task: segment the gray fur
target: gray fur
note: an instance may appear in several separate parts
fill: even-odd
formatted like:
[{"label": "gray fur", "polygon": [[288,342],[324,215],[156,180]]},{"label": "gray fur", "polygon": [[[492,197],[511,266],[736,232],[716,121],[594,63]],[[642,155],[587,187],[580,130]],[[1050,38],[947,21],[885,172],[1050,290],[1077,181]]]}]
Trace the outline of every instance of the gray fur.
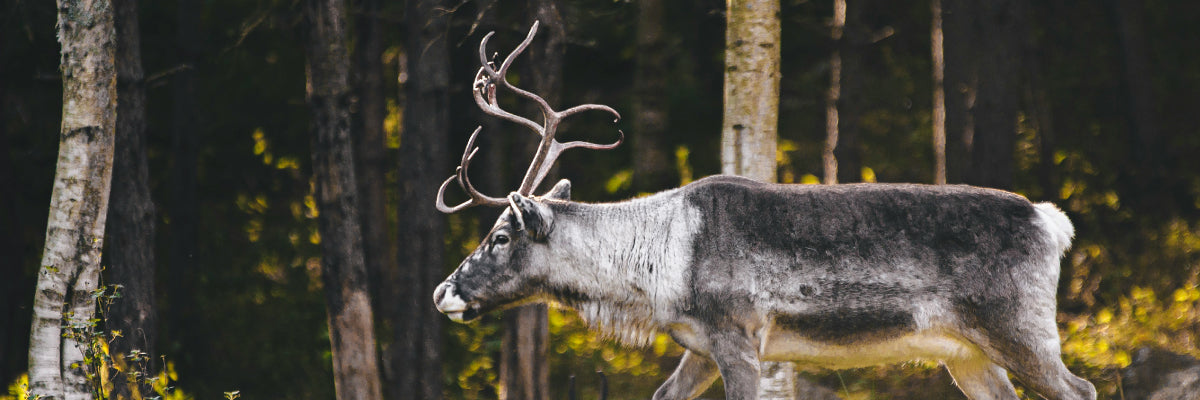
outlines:
[{"label": "gray fur", "polygon": [[669,191],[620,203],[590,204],[567,201],[570,185],[562,182],[544,199],[510,195],[511,205],[479,248],[439,287],[434,300],[443,312],[469,320],[483,312],[531,301],[548,301],[578,310],[583,318],[606,334],[633,345],[643,344],[662,331],[689,350],[673,376],[656,392],[655,399],[693,398],[712,382],[716,370],[724,377],[728,399],[755,397],[759,360],[794,360],[835,369],[919,359],[944,361],[964,393],[973,398],[1016,398],[1004,372],[1010,372],[1043,395],[1053,399],[1095,399],[1092,384],[1071,374],[1062,363],[1054,310],[1060,258],[1074,235],[1068,219],[1050,204],[1033,204],[1017,194],[974,187],[870,184],[825,186],[764,184],[737,177],[715,176]]}]

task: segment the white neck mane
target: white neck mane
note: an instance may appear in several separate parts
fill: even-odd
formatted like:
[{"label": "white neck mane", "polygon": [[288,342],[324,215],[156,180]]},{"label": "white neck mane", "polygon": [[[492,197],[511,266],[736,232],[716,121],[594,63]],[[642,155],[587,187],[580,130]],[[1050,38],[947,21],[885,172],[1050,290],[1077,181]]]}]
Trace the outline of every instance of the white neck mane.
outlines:
[{"label": "white neck mane", "polygon": [[543,265],[553,269],[547,280],[549,300],[577,310],[583,319],[609,337],[631,345],[648,345],[659,329],[675,317],[676,307],[687,294],[685,288],[690,276],[693,240],[702,223],[699,211],[689,205],[674,190],[645,198],[610,204],[573,204],[563,207],[555,207],[557,213]]}]

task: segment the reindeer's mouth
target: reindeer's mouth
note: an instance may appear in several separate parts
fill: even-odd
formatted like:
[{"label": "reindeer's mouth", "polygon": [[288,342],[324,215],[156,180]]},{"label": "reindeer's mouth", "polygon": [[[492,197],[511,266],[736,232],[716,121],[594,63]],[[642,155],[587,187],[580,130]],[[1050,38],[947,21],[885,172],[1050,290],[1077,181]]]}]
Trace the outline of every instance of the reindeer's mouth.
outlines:
[{"label": "reindeer's mouth", "polygon": [[440,284],[435,292],[434,297],[435,305],[439,311],[445,314],[452,320],[459,323],[470,321],[479,317],[480,313],[478,303],[465,301],[462,297],[459,296],[453,283],[446,283]]},{"label": "reindeer's mouth", "polygon": [[455,322],[464,323],[472,321],[476,319],[482,314],[477,306],[478,305],[470,304],[467,308],[460,310],[439,310],[442,312]]},{"label": "reindeer's mouth", "polygon": [[481,314],[476,307],[470,307],[465,310],[456,312],[448,312],[446,313],[449,318],[455,322],[464,323],[472,321],[478,318]]}]

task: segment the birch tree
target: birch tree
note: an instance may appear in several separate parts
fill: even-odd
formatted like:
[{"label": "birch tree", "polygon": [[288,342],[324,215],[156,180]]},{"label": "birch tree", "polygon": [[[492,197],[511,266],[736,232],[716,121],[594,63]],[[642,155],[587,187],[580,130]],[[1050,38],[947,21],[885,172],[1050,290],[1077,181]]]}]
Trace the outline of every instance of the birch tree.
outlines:
[{"label": "birch tree", "polygon": [[[727,19],[724,92],[724,120],[722,126],[722,173],[735,174],[766,182],[776,182],[776,150],[780,72],[780,25],[778,0],[732,0],[727,3]],[[762,362],[760,366],[760,380],[758,384],[758,397],[762,399],[791,399],[795,397],[795,375],[793,363]]]},{"label": "birch tree", "polygon": [[62,47],[60,63],[63,86],[63,100],[59,150],[43,255],[35,294],[30,344],[29,394],[46,399],[90,399],[91,392],[85,370],[83,348],[86,344],[77,341],[78,335],[64,335],[63,328],[88,326],[96,308],[91,294],[97,287],[112,173],[116,102],[116,80],[113,12],[111,2],[104,0],[58,0],[58,37]]},{"label": "birch tree", "polygon": [[350,116],[349,103],[352,93],[349,78],[350,63],[347,48],[346,9],[344,0],[308,0],[303,5],[309,33],[305,48],[307,63],[307,101],[312,114],[312,130],[316,139],[312,152],[321,239],[322,261],[322,277],[326,301],[336,397],[340,400],[381,398],[381,385],[376,357],[374,328],[358,211],[359,207],[354,159],[350,134]]}]

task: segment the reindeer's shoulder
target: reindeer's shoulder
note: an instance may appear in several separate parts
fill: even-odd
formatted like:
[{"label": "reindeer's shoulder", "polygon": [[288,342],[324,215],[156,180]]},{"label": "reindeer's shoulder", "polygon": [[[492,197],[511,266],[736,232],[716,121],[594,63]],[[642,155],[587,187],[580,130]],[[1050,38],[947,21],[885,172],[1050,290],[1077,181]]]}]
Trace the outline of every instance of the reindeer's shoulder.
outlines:
[{"label": "reindeer's shoulder", "polygon": [[740,176],[732,175],[711,175],[695,181],[679,189],[690,194],[711,195],[723,192],[752,191],[758,191],[769,190],[774,186],[780,186],[776,184],[765,183]]}]

